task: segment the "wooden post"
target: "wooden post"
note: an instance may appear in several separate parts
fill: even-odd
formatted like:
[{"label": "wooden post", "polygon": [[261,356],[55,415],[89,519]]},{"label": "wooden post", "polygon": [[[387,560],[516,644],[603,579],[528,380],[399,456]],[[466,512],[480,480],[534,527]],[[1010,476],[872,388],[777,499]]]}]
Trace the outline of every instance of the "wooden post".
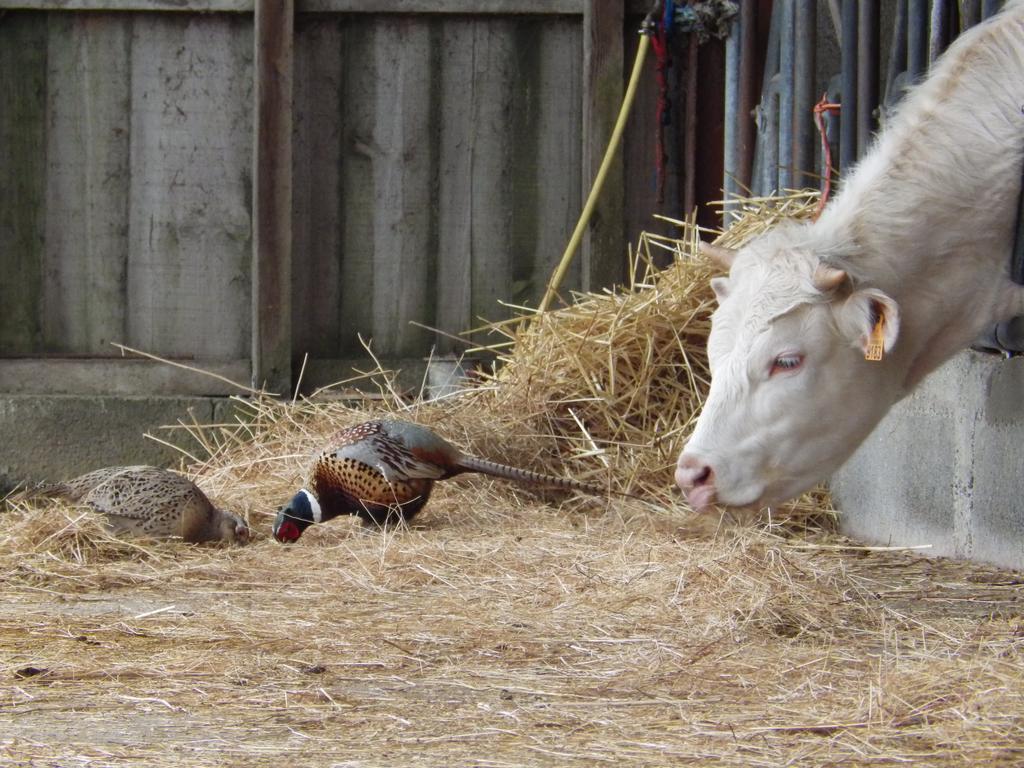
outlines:
[{"label": "wooden post", "polygon": [[255,0],[254,49],[254,95],[253,219],[254,223],[252,280],[252,364],[253,386],[284,395],[291,389],[292,116],[294,0]]},{"label": "wooden post", "polygon": [[[582,199],[586,199],[603,157],[621,106],[624,90],[623,39],[624,13],[622,0],[585,0],[583,15],[583,103]],[[582,289],[590,291],[623,279],[626,254],[624,215],[624,178],[620,152],[611,168],[583,241]]]}]

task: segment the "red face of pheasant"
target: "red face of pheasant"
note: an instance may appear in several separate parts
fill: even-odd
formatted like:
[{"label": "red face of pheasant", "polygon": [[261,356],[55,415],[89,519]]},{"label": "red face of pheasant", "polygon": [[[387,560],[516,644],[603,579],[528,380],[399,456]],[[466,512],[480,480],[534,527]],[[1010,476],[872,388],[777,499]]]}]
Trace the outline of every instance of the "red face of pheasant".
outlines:
[{"label": "red face of pheasant", "polygon": [[280,510],[275,520],[273,528],[273,535],[276,540],[283,543],[293,543],[300,538],[305,528],[312,524],[319,522],[321,517],[320,508],[314,497],[304,489],[298,492],[287,505]]},{"label": "red face of pheasant", "polygon": [[301,532],[296,524],[292,520],[287,520],[277,526],[274,532],[274,536],[276,540],[282,543],[293,543],[300,538]]}]

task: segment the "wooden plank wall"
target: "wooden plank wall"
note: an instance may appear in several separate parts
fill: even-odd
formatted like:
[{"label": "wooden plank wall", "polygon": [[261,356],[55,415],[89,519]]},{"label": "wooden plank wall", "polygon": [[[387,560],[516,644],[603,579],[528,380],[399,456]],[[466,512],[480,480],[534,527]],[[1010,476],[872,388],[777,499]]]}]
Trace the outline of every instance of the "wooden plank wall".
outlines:
[{"label": "wooden plank wall", "polygon": [[[499,302],[536,302],[574,224],[580,207],[581,37],[578,17],[373,17],[299,15],[296,26],[293,302],[294,350],[319,358],[350,357],[363,352],[357,337],[372,338],[377,351],[399,357],[458,348],[459,344],[409,323],[415,321],[455,334],[476,325],[481,317],[496,320],[508,315]],[[568,284],[579,285],[578,267]]]},{"label": "wooden plank wall", "polygon": [[[305,354],[320,362],[365,358],[361,337],[384,359],[407,359],[464,349],[447,336],[510,314],[504,304],[537,304],[571,232],[615,114],[608,113],[625,78],[620,45],[609,65],[598,42],[612,39],[623,16],[601,13],[598,0],[560,0],[531,15],[536,0],[486,0],[487,12],[468,12],[479,0],[442,3],[447,12],[411,13],[398,1],[390,13],[372,13],[384,0],[298,0],[295,19],[292,129],[291,352],[295,368]],[[115,357],[114,341],[235,375],[251,363],[254,338],[252,187],[254,104],[253,19],[251,13],[173,13],[165,0],[131,0],[131,12],[66,12],[64,0],[37,0],[38,10],[7,9],[0,20],[0,369],[4,358]],[[623,271],[624,247],[612,253],[580,254],[563,284],[563,291],[606,282]],[[19,364],[0,371],[0,386],[21,392],[45,366]],[[622,194],[634,197],[635,182],[618,180],[602,236],[621,230]],[[122,374],[143,392],[150,381],[133,366]],[[631,128],[627,135],[627,158],[647,141]],[[94,376],[97,389],[118,369],[110,363]],[[246,0],[224,0],[216,10],[247,10]],[[217,392],[217,385],[182,384],[183,392]],[[603,78],[598,88],[583,87],[595,71]],[[588,24],[597,31],[585,60]],[[622,33],[632,37],[636,21],[630,17]]]},{"label": "wooden plank wall", "polygon": [[4,107],[0,112],[0,206],[7,221],[0,229],[3,299],[14,297],[17,310],[0,313],[0,354],[53,353],[95,357],[118,355],[112,340],[170,357],[229,359],[248,357],[249,314],[252,43],[250,18],[228,15],[10,13],[0,21],[0,87]]}]

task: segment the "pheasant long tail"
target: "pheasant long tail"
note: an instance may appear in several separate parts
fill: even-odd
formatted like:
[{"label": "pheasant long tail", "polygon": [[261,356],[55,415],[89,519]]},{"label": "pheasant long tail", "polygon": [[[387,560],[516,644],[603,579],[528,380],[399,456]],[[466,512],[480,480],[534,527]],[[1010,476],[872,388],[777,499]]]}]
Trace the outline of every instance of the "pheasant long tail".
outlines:
[{"label": "pheasant long tail", "polygon": [[610,490],[574,480],[513,467],[501,464],[484,459],[468,456],[464,456],[459,459],[458,464],[460,468],[466,471],[477,472],[505,479],[543,487],[551,487],[576,491],[599,496],[607,496]]}]

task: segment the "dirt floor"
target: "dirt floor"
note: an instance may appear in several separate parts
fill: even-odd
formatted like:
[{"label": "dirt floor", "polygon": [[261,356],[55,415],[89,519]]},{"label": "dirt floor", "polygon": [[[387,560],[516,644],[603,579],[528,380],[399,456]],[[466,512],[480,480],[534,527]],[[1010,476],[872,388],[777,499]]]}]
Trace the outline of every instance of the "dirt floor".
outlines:
[{"label": "dirt floor", "polygon": [[[922,553],[861,548],[823,529],[831,511],[826,494],[810,493],[786,507],[743,519],[686,513],[672,482],[673,467],[711,378],[704,351],[714,298],[707,282],[714,268],[696,257],[696,230],[681,240],[643,238],[629,290],[581,297],[570,306],[506,328],[500,369],[468,393],[415,409],[394,392],[372,406],[430,426],[466,452],[645,499],[553,499],[475,476],[439,483],[425,511],[408,528],[378,532],[347,518],[313,527],[292,547],[268,539],[273,514],[300,487],[310,459],[336,429],[367,419],[367,412],[331,402],[247,398],[234,422],[160,434],[182,448],[190,473],[218,504],[246,516],[257,537],[241,549],[115,541],[89,515],[69,507],[13,505],[0,513],[0,763],[15,766],[341,766],[847,765],[1024,765],[1024,633],[1020,573],[925,557]],[[784,218],[814,215],[813,194],[758,202],[726,235],[730,246]],[[672,266],[657,272],[652,248],[672,257]]]},{"label": "dirt floor", "polygon": [[[520,497],[506,485],[477,479],[443,485],[416,526],[392,532],[370,531],[347,519],[316,527],[290,548],[266,538],[270,515],[253,520],[262,537],[245,549],[222,550],[169,543],[136,547],[91,539],[78,512],[50,507],[46,513],[65,520],[35,543],[9,535],[0,549],[0,762],[6,765],[247,765],[380,766],[660,765],[690,761],[706,765],[1021,764],[1024,760],[1024,647],[1020,577],[1015,573],[901,552],[865,550],[823,531],[792,536],[761,521],[698,520],[668,508],[659,512],[632,503],[552,507]],[[6,511],[6,528],[25,526],[29,510]]]}]

